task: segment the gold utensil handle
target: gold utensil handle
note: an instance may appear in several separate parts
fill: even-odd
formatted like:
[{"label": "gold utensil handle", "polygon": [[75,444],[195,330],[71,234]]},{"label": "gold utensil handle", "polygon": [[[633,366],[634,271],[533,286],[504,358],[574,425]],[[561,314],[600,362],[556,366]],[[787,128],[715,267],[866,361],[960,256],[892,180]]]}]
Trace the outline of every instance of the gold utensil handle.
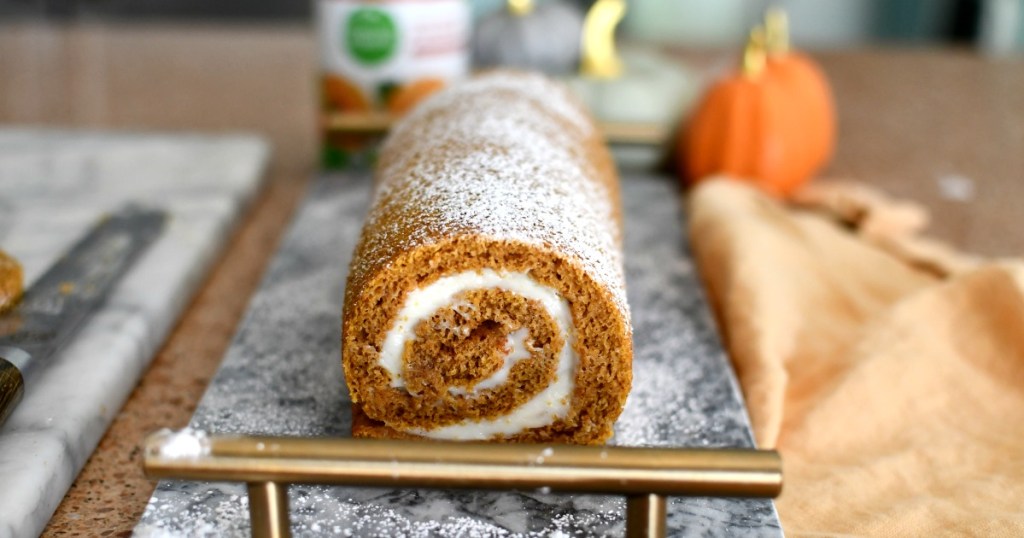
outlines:
[{"label": "gold utensil handle", "polygon": [[148,478],[247,482],[254,536],[289,536],[286,487],[291,482],[358,486],[536,490],[546,492],[576,492],[626,495],[627,501],[628,536],[661,536],[665,535],[666,496],[773,497],[782,490],[782,461],[775,451],[740,449],[699,449],[527,444],[502,444],[380,440],[233,436],[208,436],[196,432],[167,430],[151,435],[145,442],[143,465]]},{"label": "gold utensil handle", "polygon": [[2,425],[21,399],[24,391],[24,380],[20,371],[6,358],[0,357],[0,425]]}]

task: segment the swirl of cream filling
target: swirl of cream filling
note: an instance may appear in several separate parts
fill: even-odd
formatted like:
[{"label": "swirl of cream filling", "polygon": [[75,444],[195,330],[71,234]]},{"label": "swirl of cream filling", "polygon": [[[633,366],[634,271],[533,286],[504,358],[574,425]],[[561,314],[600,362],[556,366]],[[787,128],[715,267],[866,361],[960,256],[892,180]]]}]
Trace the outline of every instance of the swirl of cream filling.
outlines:
[{"label": "swirl of cream filling", "polygon": [[[546,426],[565,416],[570,408],[578,359],[574,348],[575,332],[568,302],[553,288],[540,284],[522,272],[501,272],[488,268],[476,271],[467,271],[443,277],[424,287],[410,292],[397,315],[394,323],[387,333],[379,357],[379,364],[391,375],[391,388],[402,388],[406,386],[402,377],[403,353],[407,342],[415,339],[415,328],[420,321],[430,318],[437,309],[454,306],[457,295],[468,290],[499,288],[539,302],[556,323],[564,341],[559,351],[555,377],[551,383],[533,397],[507,414],[493,419],[476,420],[468,419],[462,422],[430,429],[409,429],[410,433],[432,438],[451,440],[485,440],[500,435],[504,436],[513,435],[524,430]],[[464,395],[499,386],[504,382],[515,363],[530,356],[526,342],[528,330],[520,329],[508,335],[506,347],[509,351],[504,355],[502,367],[488,377],[477,382],[470,391],[459,388],[449,389],[450,393]]]}]

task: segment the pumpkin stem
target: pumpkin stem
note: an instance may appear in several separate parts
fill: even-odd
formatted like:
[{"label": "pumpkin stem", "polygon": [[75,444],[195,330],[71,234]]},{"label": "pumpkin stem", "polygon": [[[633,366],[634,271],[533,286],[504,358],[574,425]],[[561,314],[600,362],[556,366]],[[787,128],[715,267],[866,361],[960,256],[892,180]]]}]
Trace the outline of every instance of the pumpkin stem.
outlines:
[{"label": "pumpkin stem", "polygon": [[534,8],[534,0],[507,0],[507,7],[509,12],[516,16],[524,16],[530,14]]},{"label": "pumpkin stem", "polygon": [[742,64],[742,71],[745,76],[750,77],[756,77],[763,71],[766,63],[765,36],[765,32],[763,26],[756,26],[751,30],[749,38],[743,53]]},{"label": "pumpkin stem", "polygon": [[771,56],[781,55],[787,53],[790,48],[790,42],[788,26],[788,16],[784,9],[777,7],[771,7],[766,10],[765,15],[765,32],[767,53]]}]

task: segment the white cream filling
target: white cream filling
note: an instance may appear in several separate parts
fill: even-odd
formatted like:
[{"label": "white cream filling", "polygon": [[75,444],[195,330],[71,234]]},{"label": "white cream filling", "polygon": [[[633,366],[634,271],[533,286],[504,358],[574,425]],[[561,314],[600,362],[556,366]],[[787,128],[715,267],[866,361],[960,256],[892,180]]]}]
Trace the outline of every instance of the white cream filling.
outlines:
[{"label": "white cream filling", "polygon": [[[406,387],[401,373],[405,343],[415,339],[415,328],[423,319],[428,319],[439,309],[444,307],[455,308],[454,297],[465,291],[477,289],[499,288],[539,302],[555,322],[565,343],[559,351],[555,377],[545,389],[504,416],[488,420],[467,420],[461,423],[430,429],[410,429],[411,433],[431,438],[455,440],[483,440],[499,435],[511,435],[527,429],[545,426],[566,415],[570,407],[578,359],[573,347],[575,336],[568,302],[553,288],[538,283],[522,272],[499,272],[492,269],[484,269],[477,271],[468,271],[441,278],[427,286],[410,292],[396,317],[396,321],[386,335],[379,357],[379,363],[391,376],[391,387],[396,388]],[[507,343],[510,350],[503,358],[503,367],[487,378],[477,383],[468,393],[499,386],[504,382],[515,363],[530,356],[526,348],[527,330],[522,329],[510,335]]]}]

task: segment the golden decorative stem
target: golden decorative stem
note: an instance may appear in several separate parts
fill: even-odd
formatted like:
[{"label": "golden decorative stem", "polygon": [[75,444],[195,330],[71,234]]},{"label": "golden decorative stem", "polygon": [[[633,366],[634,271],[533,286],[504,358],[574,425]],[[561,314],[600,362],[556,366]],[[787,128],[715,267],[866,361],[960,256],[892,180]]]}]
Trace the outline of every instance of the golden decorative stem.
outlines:
[{"label": "golden decorative stem", "polygon": [[21,373],[13,364],[3,357],[0,357],[0,426],[4,423],[6,419],[20,400],[23,394],[24,388],[24,381]]},{"label": "golden decorative stem", "polygon": [[764,70],[766,63],[765,36],[764,27],[758,26],[751,30],[749,38],[744,50],[742,61],[742,71],[745,76],[753,78],[759,75]]},{"label": "golden decorative stem", "polygon": [[531,13],[534,9],[534,0],[507,0],[507,7],[509,12],[516,16],[525,16]]},{"label": "golden decorative stem", "polygon": [[615,29],[625,14],[627,8],[625,0],[599,0],[591,6],[584,19],[581,40],[581,73],[586,76],[597,78],[616,78],[621,75],[623,68],[622,62],[617,52],[615,40]]},{"label": "golden decorative stem", "polygon": [[790,48],[790,44],[788,18],[786,11],[778,7],[770,7],[765,14],[765,45],[768,56],[782,55],[788,52]]}]

